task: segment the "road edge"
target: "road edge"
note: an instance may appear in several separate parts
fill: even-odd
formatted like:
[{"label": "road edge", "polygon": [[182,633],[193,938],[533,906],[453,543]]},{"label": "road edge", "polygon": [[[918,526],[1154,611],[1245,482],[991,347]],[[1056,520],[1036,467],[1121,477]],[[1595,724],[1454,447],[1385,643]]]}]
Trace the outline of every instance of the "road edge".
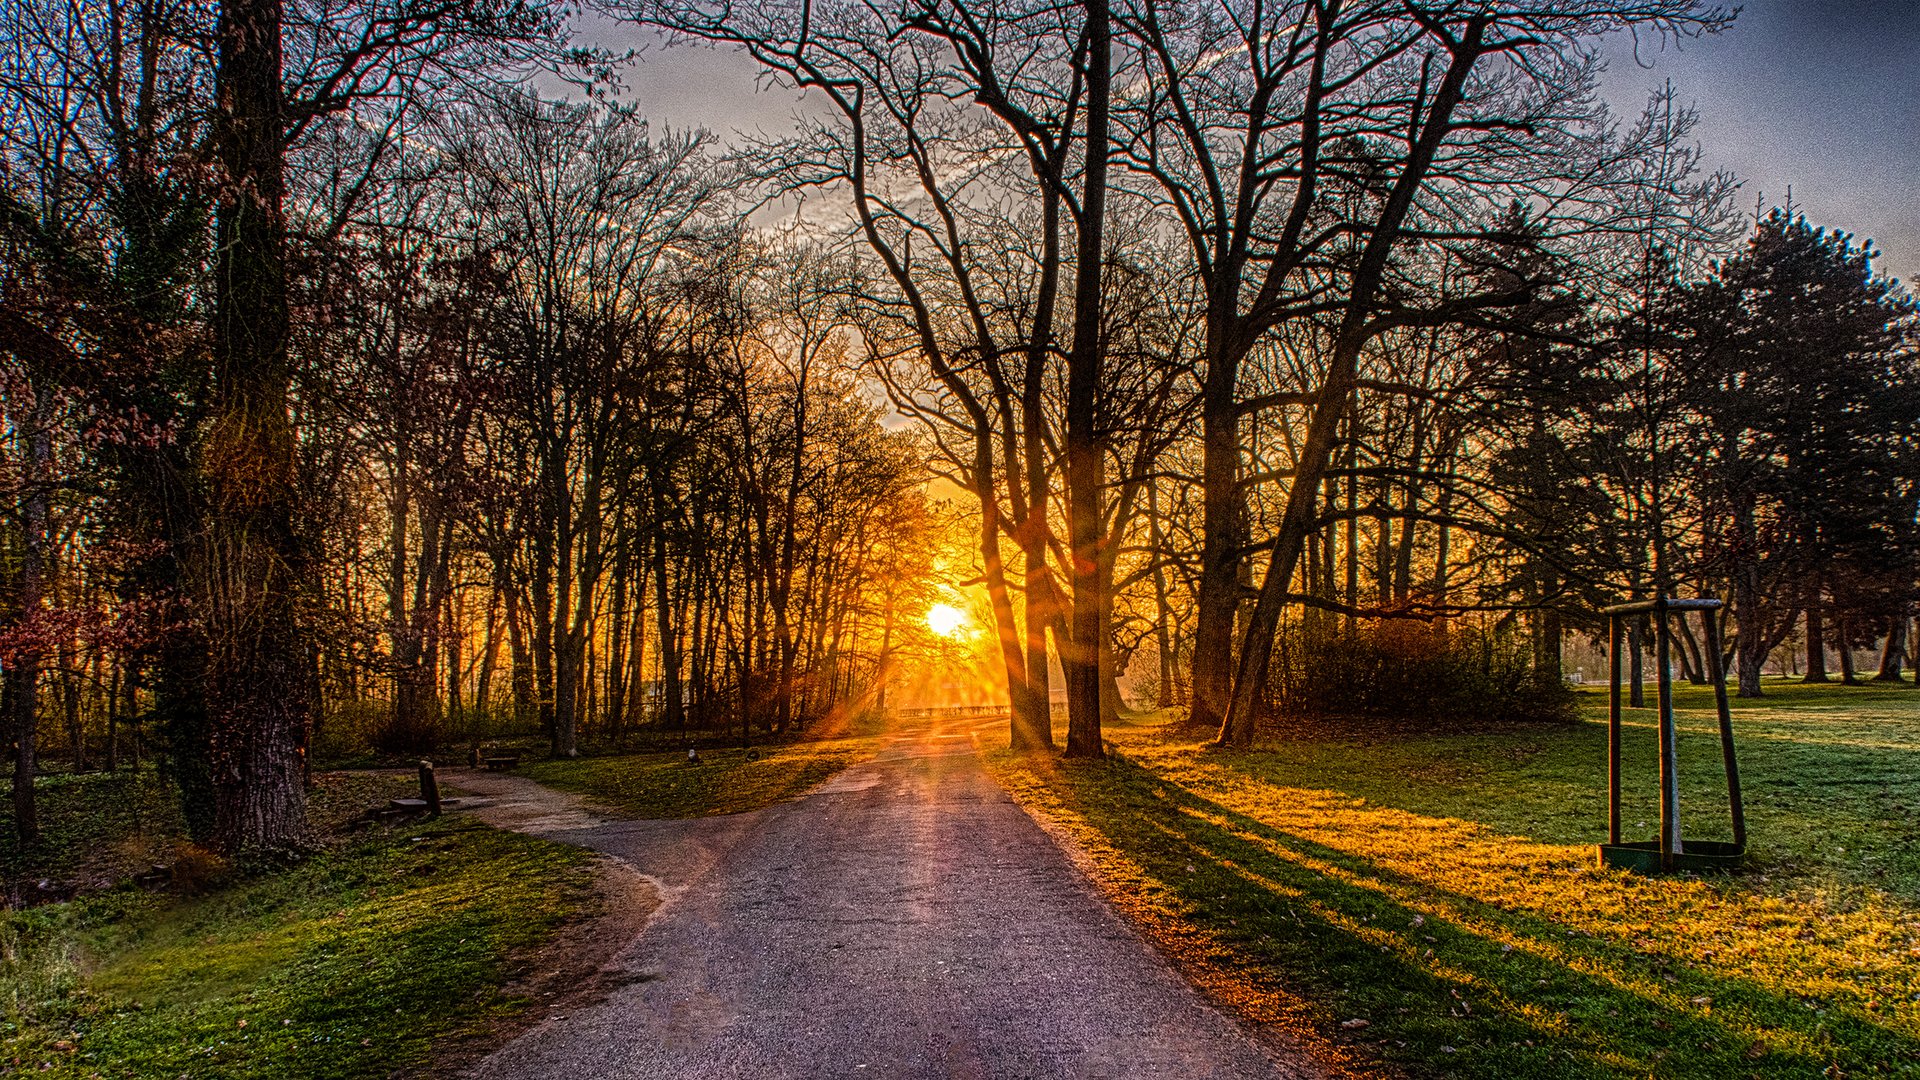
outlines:
[{"label": "road edge", "polygon": [[[1396,1080],[1407,1075],[1343,1042],[1329,1039],[1318,1031],[1306,1000],[1286,990],[1254,991],[1230,966],[1214,958],[1227,950],[1208,935],[1160,909],[1132,889],[1128,881],[1110,871],[1088,846],[1097,839],[1063,812],[1017,792],[982,753],[984,770],[1020,809],[1054,843],[1102,903],[1205,1002],[1225,1016],[1278,1063],[1306,1080]],[[1042,767],[1053,768],[1058,764],[1049,757]]]}]

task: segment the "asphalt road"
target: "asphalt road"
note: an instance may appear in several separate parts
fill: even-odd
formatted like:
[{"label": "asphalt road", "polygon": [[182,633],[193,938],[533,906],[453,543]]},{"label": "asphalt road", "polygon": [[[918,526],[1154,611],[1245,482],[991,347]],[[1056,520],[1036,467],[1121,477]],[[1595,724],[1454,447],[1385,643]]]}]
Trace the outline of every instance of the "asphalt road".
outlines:
[{"label": "asphalt road", "polygon": [[[616,990],[596,1004],[554,1014],[479,1065],[483,1078],[960,1078],[1231,1078],[1311,1076],[1309,1064],[1280,1062],[1204,1001],[1113,913],[1055,843],[985,774],[965,725],[910,730],[803,798],[754,813],[679,822],[618,821],[582,812],[576,802],[543,803],[543,791],[525,781],[502,811],[514,826],[617,856],[656,881],[666,900],[638,939],[617,959]],[[510,797],[516,789],[503,784],[487,794]]]}]

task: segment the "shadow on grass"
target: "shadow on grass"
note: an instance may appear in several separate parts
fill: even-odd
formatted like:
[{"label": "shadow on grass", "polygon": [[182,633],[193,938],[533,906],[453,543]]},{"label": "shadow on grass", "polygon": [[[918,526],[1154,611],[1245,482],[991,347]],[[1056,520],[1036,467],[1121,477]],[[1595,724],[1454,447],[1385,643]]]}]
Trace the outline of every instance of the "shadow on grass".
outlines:
[{"label": "shadow on grass", "polygon": [[[1326,1023],[1365,1018],[1365,1035],[1389,1059],[1460,1077],[1641,1076],[1816,1076],[1832,1066],[1851,1076],[1920,1074],[1920,1042],[1851,1007],[1832,1007],[1810,992],[1802,998],[1660,954],[1631,940],[1581,933],[1541,909],[1540,895],[1515,906],[1482,898],[1445,880],[1457,853],[1409,871],[1281,828],[1207,798],[1121,756],[1104,763],[1064,765],[1055,774],[1057,791],[1102,839],[1180,901],[1186,917],[1221,942],[1256,980],[1270,979],[1327,1004]],[[1620,889],[1616,876],[1574,866],[1585,853],[1526,843],[1531,852],[1515,858],[1532,877],[1599,890]],[[1457,819],[1438,822],[1393,810],[1379,825],[1413,833],[1399,854],[1448,839],[1447,832],[1485,832]],[[1353,808],[1360,800],[1346,792],[1285,790],[1281,796]],[[1673,934],[1675,926],[1641,925],[1648,938]]]},{"label": "shadow on grass", "polygon": [[[1914,690],[1798,688],[1735,715],[1735,726],[1756,869],[1831,893],[1884,891],[1909,899],[1920,895],[1920,710]],[[1206,752],[1203,760],[1259,785],[1314,788],[1335,784],[1351,795],[1416,814],[1477,823],[1535,841],[1587,845],[1601,839],[1605,818],[1605,724],[1590,720],[1577,725],[1485,733],[1289,739],[1248,754]],[[1680,695],[1681,818],[1689,839],[1726,839],[1730,835],[1729,812],[1710,692]],[[1630,710],[1625,717],[1623,815],[1629,838],[1652,839],[1658,814],[1654,720],[1651,710]],[[1191,759],[1192,747],[1151,730],[1126,737],[1155,770]]]}]

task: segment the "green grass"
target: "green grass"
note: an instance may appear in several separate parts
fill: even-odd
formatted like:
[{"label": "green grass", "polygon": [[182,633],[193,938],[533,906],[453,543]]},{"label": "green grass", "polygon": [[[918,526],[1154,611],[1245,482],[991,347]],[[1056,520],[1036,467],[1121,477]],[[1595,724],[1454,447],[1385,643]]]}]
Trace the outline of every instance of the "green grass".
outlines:
[{"label": "green grass", "polygon": [[384,1077],[426,1062],[435,1037],[477,1029],[516,1005],[502,990],[521,955],[593,905],[589,857],[580,851],[456,819],[359,838],[287,869],[239,878],[203,896],[184,898],[123,888],[66,903],[0,914],[0,1072],[65,1077],[325,1078]]},{"label": "green grass", "polygon": [[[1605,833],[1605,698],[1587,695],[1588,720],[1573,727],[1445,736],[1299,736],[1244,752],[1214,750],[1147,724],[1112,731],[1113,760],[1088,765],[996,756],[993,764],[1022,802],[1075,832],[1100,864],[1121,901],[1230,999],[1298,1027],[1325,1046],[1395,1063],[1416,1074],[1467,1078],[1920,1076],[1920,690],[1885,687],[1804,687],[1771,682],[1765,700],[1734,703],[1755,866],[1739,876],[1648,878],[1596,867],[1593,846]],[[1726,837],[1726,802],[1709,691],[1680,690],[1683,821],[1697,838]],[[1656,809],[1652,712],[1628,713],[1625,821],[1629,838],[1653,838]]]},{"label": "green grass", "polygon": [[[112,886],[156,864],[171,864],[185,831],[174,790],[151,768],[138,771],[43,774],[35,780],[37,813],[42,835],[36,844],[22,848],[14,827],[10,786],[0,788],[0,879],[29,882],[47,879],[89,891]],[[309,822],[322,835],[334,833],[343,821],[393,796],[414,793],[412,778],[317,773],[308,795]]]},{"label": "green grass", "polygon": [[24,849],[16,837],[10,784],[0,790],[0,875],[19,882],[46,879],[98,886],[113,883],[157,863],[171,862],[171,848],[182,828],[178,806],[171,789],[151,769],[135,772],[42,775],[35,782],[36,808],[42,834],[38,843]]},{"label": "green grass", "polygon": [[702,749],[700,764],[688,764],[685,751],[539,761],[524,769],[527,776],[556,788],[576,792],[643,818],[680,818],[756,810],[797,795],[849,765],[874,753],[879,741],[873,736],[780,744],[756,750],[754,759],[739,749]]}]

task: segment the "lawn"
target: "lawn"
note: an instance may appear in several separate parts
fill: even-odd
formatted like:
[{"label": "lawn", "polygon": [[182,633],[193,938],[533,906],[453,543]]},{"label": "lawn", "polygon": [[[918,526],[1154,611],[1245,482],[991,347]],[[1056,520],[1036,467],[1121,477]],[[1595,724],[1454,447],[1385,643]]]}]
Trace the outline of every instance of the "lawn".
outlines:
[{"label": "lawn", "polygon": [[533,948],[594,905],[590,858],[580,851],[456,819],[358,834],[285,869],[214,877],[197,896],[119,887],[68,902],[0,913],[0,1071],[62,1077],[326,1078],[385,1077],[426,1064],[435,1038],[477,1030],[518,1005],[504,988]]},{"label": "lawn", "polygon": [[[1268,741],[1249,752],[1222,751],[1146,722],[1111,731],[1112,760],[1084,765],[995,755],[992,764],[1023,803],[1072,832],[1097,862],[1116,899],[1223,997],[1298,1031],[1362,1071],[1381,1059],[1414,1074],[1465,1078],[1920,1076],[1920,750],[1920,689],[1809,687],[1771,682],[1765,700],[1734,702],[1754,861],[1739,875],[1651,879],[1596,867],[1593,845],[1605,835],[1605,697],[1587,694],[1587,721],[1566,727],[1444,736],[1312,734]],[[1729,833],[1710,691],[1680,690],[1683,820],[1703,840]],[[1653,713],[1628,712],[1625,821],[1630,838],[1653,838],[1656,811]]]},{"label": "lawn", "polygon": [[[14,832],[10,789],[0,787],[0,874],[9,894],[21,892],[44,880],[65,890],[92,891],[117,884],[157,864],[171,864],[184,830],[175,790],[152,768],[135,771],[42,774],[36,781],[36,801],[42,834],[38,843],[22,850]],[[321,835],[333,835],[346,820],[397,795],[411,795],[417,790],[412,777],[317,773],[307,795],[310,825]]]},{"label": "lawn", "polygon": [[852,737],[772,745],[749,752],[738,749],[704,749],[699,764],[689,764],[685,751],[546,760],[527,766],[525,775],[553,787],[579,793],[641,818],[680,818],[755,810],[798,795],[846,767],[873,754],[880,743],[879,737]]}]

